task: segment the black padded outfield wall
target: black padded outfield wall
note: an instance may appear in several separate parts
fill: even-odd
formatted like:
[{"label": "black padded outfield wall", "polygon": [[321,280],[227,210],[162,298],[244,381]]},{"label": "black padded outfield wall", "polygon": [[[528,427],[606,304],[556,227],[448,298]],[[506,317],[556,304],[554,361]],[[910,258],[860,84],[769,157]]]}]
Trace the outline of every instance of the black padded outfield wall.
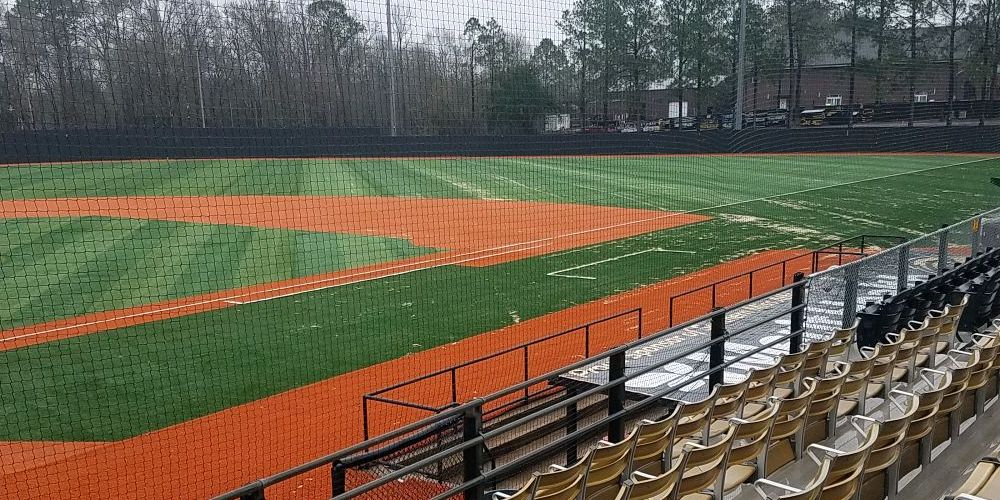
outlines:
[{"label": "black padded outfield wall", "polygon": [[561,155],[695,154],[855,152],[936,152],[981,153],[1000,152],[1000,125],[981,126],[925,127],[792,128],[751,129],[739,132],[720,130],[625,134],[613,133],[513,136],[494,136],[392,137],[381,135],[374,129],[172,129],[21,131],[0,134],[0,164],[100,160],[274,157],[399,157]]}]

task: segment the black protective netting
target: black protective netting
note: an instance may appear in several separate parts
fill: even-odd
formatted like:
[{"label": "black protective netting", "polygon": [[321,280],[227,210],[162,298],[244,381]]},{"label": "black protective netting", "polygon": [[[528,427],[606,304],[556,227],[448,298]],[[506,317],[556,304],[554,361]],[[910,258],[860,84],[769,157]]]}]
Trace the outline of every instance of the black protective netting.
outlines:
[{"label": "black protective netting", "polygon": [[[201,498],[218,494],[551,372],[790,283],[795,273],[819,271],[875,252],[854,236],[914,238],[995,207],[1000,135],[997,71],[1000,55],[1000,10],[993,0],[508,0],[3,0],[0,11],[0,498]],[[573,411],[490,436],[491,469],[546,448],[534,465],[548,466],[594,444],[581,440],[553,453],[548,444],[608,415],[607,393],[583,397]],[[656,368],[627,385],[629,392],[704,373],[710,350],[684,351],[709,336],[707,320],[630,354],[625,373]],[[892,289],[902,257],[916,267],[965,258],[979,243],[964,225],[913,247],[858,269],[858,304]],[[603,366],[586,376],[545,378],[488,401],[481,420],[487,431],[593,387]],[[461,450],[422,466],[371,495],[430,497],[461,481]],[[351,464],[346,482],[353,488],[416,463],[459,438],[453,428],[425,448]],[[809,341],[843,322],[845,270],[809,287],[832,313],[809,312]],[[322,497],[332,490],[326,466],[267,488],[267,498]],[[771,332],[757,329],[734,340],[727,362],[774,340]],[[785,294],[760,310],[727,319],[734,331],[789,303]],[[629,399],[629,423],[664,409]],[[522,481],[524,470],[503,474],[504,487]],[[765,326],[787,333],[790,319],[782,316]]]}]

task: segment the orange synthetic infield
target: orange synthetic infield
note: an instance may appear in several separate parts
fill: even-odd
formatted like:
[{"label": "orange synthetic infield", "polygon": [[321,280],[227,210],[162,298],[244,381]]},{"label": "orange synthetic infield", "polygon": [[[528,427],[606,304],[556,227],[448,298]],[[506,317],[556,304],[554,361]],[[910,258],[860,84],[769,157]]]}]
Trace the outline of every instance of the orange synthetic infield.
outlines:
[{"label": "orange synthetic infield", "polygon": [[[587,303],[454,343],[396,359],[130,439],[109,443],[0,443],[0,498],[203,498],[302,463],[362,440],[361,396],[394,383],[542,337],[618,312],[642,306],[644,331],[651,332],[665,328],[668,321],[667,300],[670,296],[793,257],[786,267],[786,280],[796,271],[810,269],[812,256],[805,250],[766,251],[674,279]],[[268,498],[318,498],[330,495],[329,468],[322,469],[268,489]],[[460,387],[460,399],[490,391],[499,381],[485,373]],[[635,338],[627,320],[618,328],[599,332],[599,344],[604,347]],[[428,415],[419,411],[403,412],[397,408],[384,415],[384,430]],[[754,293],[776,288],[781,282],[780,272],[763,275],[754,281]],[[737,284],[721,294],[724,303],[734,303],[748,292]],[[709,305],[693,298],[682,317],[706,312]],[[565,356],[552,356],[550,369],[568,361]],[[420,392],[449,390],[443,383],[436,387],[419,387]],[[432,397],[429,393],[404,395],[413,398]]]},{"label": "orange synthetic infield", "polygon": [[332,287],[446,265],[487,266],[709,220],[704,215],[584,205],[500,200],[459,199],[433,199],[400,197],[263,196],[189,197],[185,196],[150,197],[61,198],[0,201],[0,218],[24,218],[100,216],[357,234],[405,238],[417,246],[441,250],[428,255],[238,289],[221,291],[118,310],[62,319],[0,332],[0,351],[65,338]]}]

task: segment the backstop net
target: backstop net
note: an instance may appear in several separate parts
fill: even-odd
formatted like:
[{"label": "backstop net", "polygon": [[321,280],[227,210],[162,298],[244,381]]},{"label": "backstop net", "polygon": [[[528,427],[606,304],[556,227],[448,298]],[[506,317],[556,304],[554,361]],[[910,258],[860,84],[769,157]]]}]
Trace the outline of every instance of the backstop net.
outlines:
[{"label": "backstop net", "polygon": [[[482,409],[485,424],[497,426],[521,412],[575,397],[566,387],[535,378],[693,321],[704,331],[704,315],[791,286],[797,273],[857,273],[858,286],[894,286],[882,273],[941,264],[940,231],[903,254],[882,251],[995,207],[1000,174],[997,81],[999,11],[987,0],[949,3],[782,0],[514,0],[503,2],[468,0],[2,0],[0,8],[0,497],[209,497],[505,390]],[[463,422],[445,419],[438,426],[405,432],[377,469],[351,473],[343,479],[356,485],[420,459],[414,446],[449,442]],[[405,495],[432,496],[455,477],[460,458],[450,457],[416,474]],[[332,490],[326,470],[269,488],[268,498],[327,496]],[[994,221],[985,218],[980,242],[953,226],[943,251],[951,260],[988,243]],[[808,293],[842,305],[852,299],[841,284],[814,280]],[[662,378],[704,368],[693,363],[656,367]],[[731,329],[751,328],[758,320],[750,315],[728,317]],[[597,400],[580,399],[581,425]]]}]

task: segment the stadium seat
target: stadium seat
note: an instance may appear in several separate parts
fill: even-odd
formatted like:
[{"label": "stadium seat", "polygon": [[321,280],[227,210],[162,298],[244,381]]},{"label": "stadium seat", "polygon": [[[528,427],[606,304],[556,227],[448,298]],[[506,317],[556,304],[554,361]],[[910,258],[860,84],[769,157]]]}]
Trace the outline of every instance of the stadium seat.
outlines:
[{"label": "stadium seat", "polygon": [[841,389],[848,375],[847,367],[843,367],[840,372],[836,372],[830,375],[809,380],[815,385],[813,398],[811,399],[806,417],[806,428],[804,432],[804,444],[819,442],[833,435],[835,431],[837,408],[838,410]]},{"label": "stadium seat", "polygon": [[1000,458],[994,457],[984,457],[977,464],[972,473],[969,477],[949,498],[956,500],[975,500],[979,499],[992,500],[1000,497]]},{"label": "stadium seat", "polygon": [[942,353],[952,348],[957,343],[957,335],[960,319],[969,302],[969,294],[959,293],[952,297],[952,298],[948,311],[943,313],[943,319],[939,333],[939,341],[937,347],[937,352]]},{"label": "stadium seat", "polygon": [[932,446],[937,446],[948,440],[957,438],[960,432],[961,414],[957,411],[961,406],[974,363],[960,366],[956,365],[950,369],[951,381],[945,390],[939,405],[934,427],[932,442]]},{"label": "stadium seat", "polygon": [[741,500],[747,499],[780,500],[819,500],[823,492],[823,486],[827,479],[831,465],[827,460],[818,470],[816,474],[806,486],[800,488],[767,479],[760,479],[755,482],[752,490],[754,494],[741,495],[737,497]]},{"label": "stadium seat", "polygon": [[827,362],[828,360],[827,372],[832,369],[831,365],[839,361],[849,361],[856,342],[856,338],[859,322],[856,318],[852,326],[847,328],[835,329],[830,340],[832,341],[827,353]]},{"label": "stadium seat", "polygon": [[680,406],[677,406],[671,414],[665,416],[658,420],[643,420],[637,427],[638,436],[632,458],[633,468],[639,469],[651,463],[660,462],[662,470],[668,470],[672,464],[672,455],[671,451],[676,435],[676,430]]},{"label": "stadium seat", "polygon": [[597,447],[590,451],[591,461],[585,484],[585,499],[613,498],[620,487],[626,474],[631,470],[633,454],[639,434],[637,426],[627,437],[618,443],[612,443],[602,440]]},{"label": "stadium seat", "polygon": [[687,442],[684,446],[684,453],[681,460],[683,472],[676,494],[677,498],[683,499],[689,495],[696,494],[711,488],[719,479],[723,472],[726,458],[731,450],[736,432],[736,426],[731,426],[729,431],[708,444],[701,444],[694,441]]},{"label": "stadium seat", "polygon": [[771,403],[768,409],[759,413],[749,420],[734,418],[729,423],[735,427],[734,442],[725,462],[725,474],[720,474],[712,490],[712,495],[705,497],[720,500],[723,495],[737,488],[742,484],[755,477],[766,467],[766,458],[769,445],[769,438],[778,414],[778,407],[777,403]]},{"label": "stadium seat", "polygon": [[[868,426],[867,433],[857,435],[860,439],[855,442],[844,442],[841,448],[833,448],[817,444],[810,445],[806,451],[806,457],[787,466],[766,478],[770,481],[795,486],[805,489],[825,462],[830,462],[830,469],[823,484],[823,498],[851,499],[859,491],[861,476],[864,472],[864,466],[878,439],[880,426],[877,422],[861,421],[861,426]],[[744,499],[758,498],[753,489],[746,488],[735,498]]]},{"label": "stadium seat", "polygon": [[679,484],[682,471],[681,464],[679,461],[663,474],[653,476],[637,471],[633,472],[630,479],[626,480],[614,500],[672,500],[676,489]]},{"label": "stadium seat", "polygon": [[864,414],[867,398],[867,392],[875,359],[874,357],[846,363],[840,362],[847,374],[841,388],[837,411],[837,418],[856,413]]},{"label": "stadium seat", "polygon": [[803,448],[804,433],[811,401],[816,392],[816,384],[808,380],[804,382],[805,389],[796,396],[778,400],[778,414],[771,434],[765,475],[801,457]]}]

